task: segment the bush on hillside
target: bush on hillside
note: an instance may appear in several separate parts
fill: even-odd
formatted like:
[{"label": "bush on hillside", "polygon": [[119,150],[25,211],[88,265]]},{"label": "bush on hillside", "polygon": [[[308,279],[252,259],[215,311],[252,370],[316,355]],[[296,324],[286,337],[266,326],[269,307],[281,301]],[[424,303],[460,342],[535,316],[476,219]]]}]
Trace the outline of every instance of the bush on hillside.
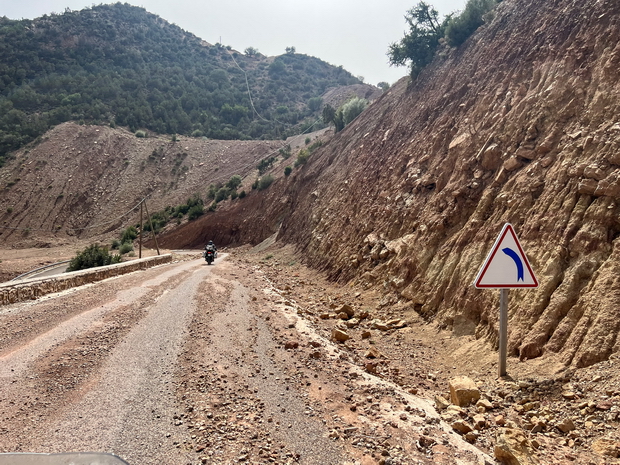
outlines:
[{"label": "bush on hillside", "polygon": [[78,255],[71,260],[67,269],[69,271],[75,271],[95,267],[109,265],[115,263],[119,263],[121,259],[120,255],[110,255],[107,247],[102,247],[97,244],[92,244],[82,251],[78,253]]},{"label": "bush on hillside", "polygon": [[390,65],[403,66],[409,64],[411,77],[416,77],[419,72],[433,60],[440,44],[440,40],[444,38],[448,45],[457,46],[461,44],[479,28],[484,22],[484,16],[496,6],[501,0],[468,0],[463,12],[459,15],[451,14],[440,20],[437,10],[422,0],[413,8],[408,11],[405,18],[409,26],[409,32],[398,42],[390,45],[387,53]]},{"label": "bush on hillside", "polygon": [[258,190],[263,190],[267,188],[273,183],[274,179],[270,174],[268,174],[259,179],[258,186],[257,185]]},{"label": "bush on hillside", "polygon": [[226,184],[226,187],[232,191],[237,189],[238,186],[242,183],[242,179],[241,176],[237,175],[233,175]]},{"label": "bush on hillside", "polygon": [[204,206],[201,204],[197,205],[195,205],[190,208],[188,212],[188,220],[193,220],[199,217],[204,214]]},{"label": "bush on hillside", "polygon": [[121,244],[128,243],[132,243],[138,236],[138,232],[137,228],[133,226],[130,226],[124,230],[121,235],[121,241],[120,239]]},{"label": "bush on hillside", "polygon": [[445,37],[448,43],[453,46],[461,45],[469,37],[484,23],[483,16],[494,8],[498,2],[497,0],[468,0],[464,10],[460,15],[452,17],[448,21],[445,32]]},{"label": "bush on hillside", "polygon": [[345,126],[351,122],[366,108],[368,101],[359,97],[355,97],[344,104],[342,107],[343,123],[344,121]]},{"label": "bush on hillside", "polygon": [[307,150],[303,149],[299,151],[297,158],[294,164],[295,167],[297,167],[304,164],[308,161],[310,154]]},{"label": "bush on hillside", "polygon": [[128,242],[121,244],[119,251],[119,252],[121,255],[133,251],[133,244]]}]

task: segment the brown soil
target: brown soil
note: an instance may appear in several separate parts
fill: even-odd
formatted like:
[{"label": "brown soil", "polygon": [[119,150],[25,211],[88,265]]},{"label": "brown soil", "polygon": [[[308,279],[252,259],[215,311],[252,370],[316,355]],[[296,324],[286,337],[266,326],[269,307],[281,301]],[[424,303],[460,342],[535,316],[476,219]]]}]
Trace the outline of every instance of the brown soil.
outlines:
[{"label": "brown soil", "polygon": [[[320,273],[304,267],[291,249],[265,246],[233,250],[196,283],[196,309],[186,327],[177,362],[160,371],[176,374],[158,389],[174,393],[175,399],[150,400],[154,416],[148,423],[160,431],[159,446],[151,445],[148,431],[139,432],[140,444],[132,441],[122,448],[96,432],[101,422],[86,430],[77,417],[65,416],[72,411],[86,419],[99,415],[115,418],[123,412],[100,413],[98,405],[84,402],[100,389],[98,382],[117,351],[159,304],[160,299],[187,281],[196,265],[166,276],[161,273],[177,264],[105,282],[25,305],[12,306],[1,311],[0,356],[12,355],[14,373],[0,394],[3,423],[0,450],[58,452],[65,442],[50,437],[45,429],[62,420],[64,434],[71,428],[94,439],[79,440],[73,446],[114,452],[136,463],[150,463],[168,456],[166,463],[275,463],[394,464],[427,463],[479,463],[449,423],[438,423],[445,411],[434,409],[434,396],[448,397],[448,381],[459,374],[473,378],[493,407],[483,414],[486,422],[469,440],[476,448],[492,457],[501,421],[526,430],[533,416],[545,417],[546,427],[538,433],[528,433],[534,458],[544,464],[585,463],[618,463],[618,459],[593,453],[592,444],[601,438],[618,445],[619,372],[616,359],[584,370],[568,370],[548,359],[520,362],[515,357],[508,360],[509,379],[497,380],[497,352],[483,342],[467,336],[459,337],[421,320],[415,312],[402,312],[371,289],[332,284]],[[98,322],[84,323],[82,332],[39,353],[23,351],[37,336],[98,308],[106,315]],[[345,329],[351,338],[342,344],[331,340],[332,329],[345,323],[335,313],[344,304],[350,305],[358,316],[369,313],[357,324]],[[27,377],[15,360],[15,353],[25,361],[37,359],[37,368]],[[400,329],[373,329],[372,321],[405,320]],[[567,416],[575,419],[575,430],[563,434],[555,425]],[[461,419],[472,423],[478,409],[469,406],[460,413]],[[124,389],[131,391],[129,374]]]}]

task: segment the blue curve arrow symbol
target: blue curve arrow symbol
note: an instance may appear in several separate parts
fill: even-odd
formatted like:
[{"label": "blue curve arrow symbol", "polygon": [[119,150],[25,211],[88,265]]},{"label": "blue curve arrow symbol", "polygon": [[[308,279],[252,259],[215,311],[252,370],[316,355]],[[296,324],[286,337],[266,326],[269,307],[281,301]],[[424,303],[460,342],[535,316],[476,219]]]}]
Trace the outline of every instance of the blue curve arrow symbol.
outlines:
[{"label": "blue curve arrow symbol", "polygon": [[501,251],[514,260],[517,267],[517,277],[518,277],[517,281],[524,281],[524,270],[523,263],[519,255],[513,250],[509,248],[505,248]]}]

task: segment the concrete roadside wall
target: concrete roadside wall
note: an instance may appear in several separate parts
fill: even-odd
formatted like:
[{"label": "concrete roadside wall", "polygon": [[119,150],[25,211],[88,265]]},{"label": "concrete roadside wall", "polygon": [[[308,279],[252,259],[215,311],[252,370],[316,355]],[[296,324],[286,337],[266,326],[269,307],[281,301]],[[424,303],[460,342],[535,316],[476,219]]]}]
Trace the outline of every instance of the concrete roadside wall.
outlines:
[{"label": "concrete roadside wall", "polygon": [[172,254],[166,254],[153,257],[138,259],[112,265],[71,272],[47,278],[34,278],[16,283],[6,283],[0,284],[0,306],[28,300],[33,300],[47,294],[58,292],[75,287],[113,277],[171,262]]}]

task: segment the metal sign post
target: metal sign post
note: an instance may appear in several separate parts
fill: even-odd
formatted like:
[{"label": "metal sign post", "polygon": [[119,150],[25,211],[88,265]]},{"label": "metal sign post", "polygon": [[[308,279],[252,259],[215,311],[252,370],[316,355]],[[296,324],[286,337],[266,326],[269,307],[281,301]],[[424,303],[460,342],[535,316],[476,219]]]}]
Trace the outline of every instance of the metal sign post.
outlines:
[{"label": "metal sign post", "polygon": [[499,364],[498,371],[499,377],[506,376],[507,344],[508,334],[507,330],[508,322],[508,300],[510,288],[529,288],[538,287],[538,282],[511,224],[506,223],[477,275],[474,284],[476,288],[500,288],[499,335]]},{"label": "metal sign post", "polygon": [[499,359],[498,376],[501,377],[506,376],[507,344],[508,302],[509,290],[510,289],[504,288],[500,290],[500,301],[499,324]]}]

